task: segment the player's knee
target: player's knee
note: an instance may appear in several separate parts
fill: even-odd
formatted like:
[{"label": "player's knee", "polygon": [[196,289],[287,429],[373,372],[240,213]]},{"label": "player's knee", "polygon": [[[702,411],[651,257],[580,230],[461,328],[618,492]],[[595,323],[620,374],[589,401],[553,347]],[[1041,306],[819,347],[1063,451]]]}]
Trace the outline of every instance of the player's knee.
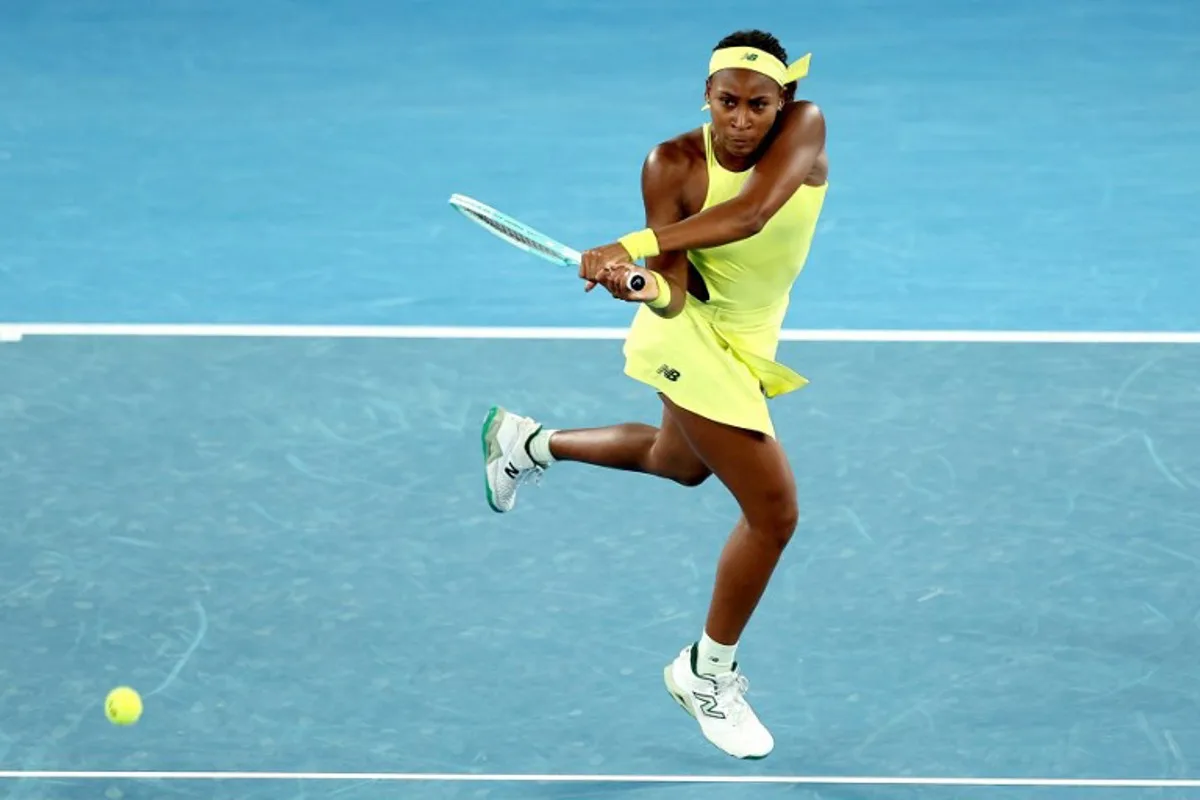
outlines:
[{"label": "player's knee", "polygon": [[778,491],[770,492],[764,497],[756,514],[750,519],[751,527],[765,537],[773,544],[781,550],[789,543],[798,525],[799,517],[798,501],[794,491],[783,489]]},{"label": "player's knee", "polygon": [[790,541],[798,526],[799,520],[799,510],[797,498],[793,492],[780,512],[779,533],[782,539],[782,544],[785,545]]},{"label": "player's knee", "polygon": [[706,467],[693,467],[677,470],[670,478],[684,487],[698,487],[708,479],[712,473]]},{"label": "player's knee", "polygon": [[776,542],[781,549],[789,543],[798,525],[799,517],[798,505],[794,494],[789,497],[781,498],[773,515],[773,524],[771,528],[771,533]]},{"label": "player's knee", "polygon": [[711,471],[699,460],[686,454],[661,446],[657,440],[648,453],[647,471],[687,487],[695,487],[700,485],[711,475]]}]

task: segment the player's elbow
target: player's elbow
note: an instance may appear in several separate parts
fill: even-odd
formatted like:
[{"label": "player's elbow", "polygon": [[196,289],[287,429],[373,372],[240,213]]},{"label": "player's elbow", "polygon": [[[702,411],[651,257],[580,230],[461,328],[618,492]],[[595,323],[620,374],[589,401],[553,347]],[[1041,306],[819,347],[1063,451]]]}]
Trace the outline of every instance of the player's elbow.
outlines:
[{"label": "player's elbow", "polygon": [[748,215],[745,224],[747,232],[747,236],[752,236],[757,234],[763,230],[769,221],[772,215],[767,211],[762,209],[754,209]]},{"label": "player's elbow", "polygon": [[763,230],[773,215],[774,211],[760,203],[746,203],[739,217],[739,229],[743,239],[757,234]]}]

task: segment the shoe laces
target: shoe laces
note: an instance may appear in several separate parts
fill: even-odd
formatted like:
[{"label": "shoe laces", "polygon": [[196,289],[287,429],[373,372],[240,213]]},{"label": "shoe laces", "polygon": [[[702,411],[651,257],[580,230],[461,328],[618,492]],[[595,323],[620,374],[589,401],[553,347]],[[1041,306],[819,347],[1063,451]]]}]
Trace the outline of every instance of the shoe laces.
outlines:
[{"label": "shoe laces", "polygon": [[732,671],[711,677],[716,686],[716,693],[718,704],[725,712],[728,719],[735,722],[739,721],[745,714],[749,707],[744,695],[749,691],[749,680],[739,672]]},{"label": "shoe laces", "polygon": [[530,460],[530,466],[521,465],[516,476],[511,479],[511,483],[506,485],[502,483],[496,487],[503,501],[507,501],[516,496],[523,485],[528,484],[536,485],[540,483],[542,474],[545,470]]},{"label": "shoe laces", "polygon": [[540,485],[545,468],[539,465],[531,460],[532,466],[522,470],[520,472],[515,480],[515,485],[519,487],[527,483],[534,485]]}]

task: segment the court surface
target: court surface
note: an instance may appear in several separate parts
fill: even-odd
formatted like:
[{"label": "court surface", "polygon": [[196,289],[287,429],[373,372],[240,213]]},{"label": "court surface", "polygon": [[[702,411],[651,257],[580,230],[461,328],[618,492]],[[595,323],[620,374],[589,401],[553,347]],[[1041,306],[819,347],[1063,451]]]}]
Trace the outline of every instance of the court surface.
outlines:
[{"label": "court surface", "polygon": [[[0,5],[0,601],[0,798],[793,798],[797,800],[1187,798],[1200,795],[1200,302],[1199,96],[1193,80],[1200,7],[1185,2],[851,2],[811,9],[764,3],[403,2],[16,2]],[[711,748],[663,690],[660,669],[700,631],[717,555],[738,512],[718,483],[687,489],[644,477],[558,464],[503,517],[485,505],[478,426],[493,402],[565,428],[658,418],[656,398],[621,375],[620,332],[631,312],[473,228],[444,205],[456,190],[490,202],[579,247],[602,243],[641,224],[636,173],[650,144],[698,122],[703,64],[716,38],[750,24],[776,29],[794,54],[815,52],[807,89],[830,117],[831,191],[809,265],[798,284],[781,355],[812,383],[772,406],[800,488],[802,524],[739,651],[754,703],[778,741],[767,761],[739,763]],[[100,710],[105,691],[124,683],[144,693],[147,713],[137,727],[113,728]]]}]

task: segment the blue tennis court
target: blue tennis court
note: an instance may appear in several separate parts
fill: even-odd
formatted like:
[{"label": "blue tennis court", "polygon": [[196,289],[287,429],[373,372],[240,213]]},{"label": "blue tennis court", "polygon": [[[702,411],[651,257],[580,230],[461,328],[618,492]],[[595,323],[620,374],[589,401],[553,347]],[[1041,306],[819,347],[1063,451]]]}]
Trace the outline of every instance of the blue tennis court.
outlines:
[{"label": "blue tennis court", "polygon": [[[812,10],[773,4],[474,2],[46,3],[0,5],[0,342],[0,399],[0,797],[375,798],[707,798],[900,799],[1189,798],[1200,788],[1200,429],[1200,239],[1200,96],[1191,79],[1200,8],[1183,2],[846,3]],[[493,402],[568,428],[658,418],[658,399],[622,374],[620,331],[631,312],[477,230],[445,206],[452,191],[474,194],[579,247],[602,243],[641,224],[637,171],[650,144],[698,123],[703,65],[715,39],[748,25],[774,29],[795,54],[815,53],[805,90],[830,117],[831,190],[812,256],[796,292],[781,356],[812,381],[772,407],[799,484],[802,523],[739,650],[755,706],[778,741],[765,762],[735,762],[711,747],[662,689],[661,668],[701,629],[717,555],[738,512],[716,481],[691,490],[637,475],[556,464],[510,515],[493,515],[484,501],[478,425]],[[122,683],[139,688],[147,709],[136,727],[112,727],[101,712],[105,692]]]}]

